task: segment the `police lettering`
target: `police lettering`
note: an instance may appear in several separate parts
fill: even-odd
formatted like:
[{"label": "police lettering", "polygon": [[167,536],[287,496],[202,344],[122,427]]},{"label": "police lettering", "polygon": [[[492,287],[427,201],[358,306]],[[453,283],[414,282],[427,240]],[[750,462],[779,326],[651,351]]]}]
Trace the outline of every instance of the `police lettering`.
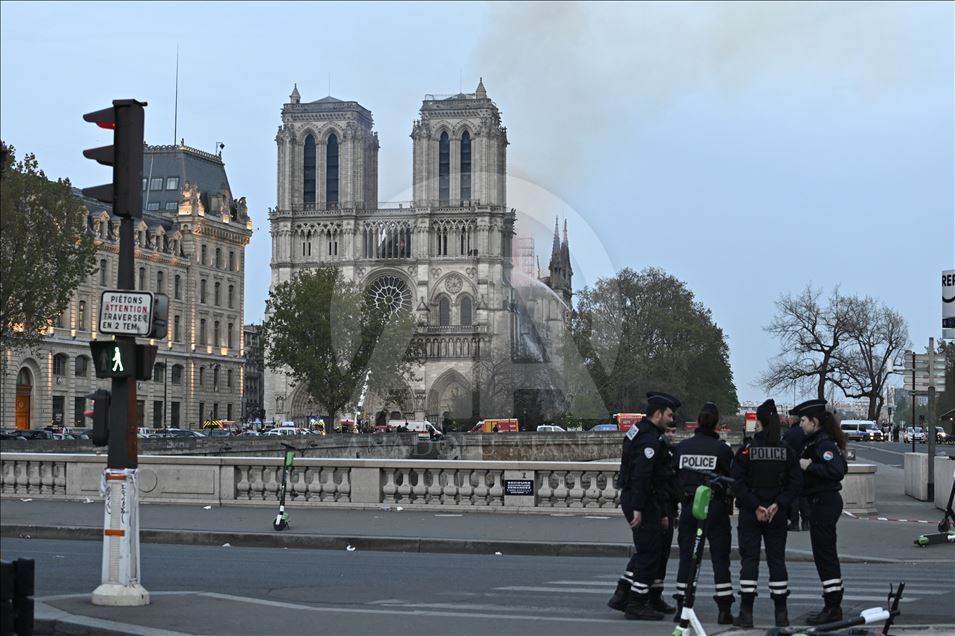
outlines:
[{"label": "police lettering", "polygon": [[711,471],[715,470],[717,460],[716,456],[706,455],[680,455],[679,469],[707,470]]},{"label": "police lettering", "polygon": [[777,446],[773,447],[754,446],[749,449],[750,460],[757,461],[787,461],[786,448]]}]

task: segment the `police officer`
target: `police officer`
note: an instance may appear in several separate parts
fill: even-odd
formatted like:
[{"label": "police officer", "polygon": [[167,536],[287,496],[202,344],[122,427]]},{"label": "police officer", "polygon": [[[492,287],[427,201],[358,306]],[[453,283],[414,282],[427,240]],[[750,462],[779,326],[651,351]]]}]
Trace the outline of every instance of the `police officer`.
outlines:
[{"label": "police officer", "polygon": [[[635,552],[608,605],[617,610],[625,600],[625,615],[628,619],[647,620],[661,620],[664,614],[650,606],[650,588],[659,573],[665,517],[657,487],[665,478],[669,458],[663,447],[661,435],[673,420],[673,413],[681,404],[676,398],[665,393],[648,392],[647,413],[639,424],[631,427],[624,440],[617,486],[621,489],[620,500],[623,513],[631,529],[635,548]],[[629,582],[629,591],[625,588]]]},{"label": "police officer", "polygon": [[[682,508],[679,520],[678,540],[680,551],[680,559],[677,577],[677,591],[674,597],[677,601],[677,610],[673,621],[678,621],[682,610],[685,592],[690,581],[693,552],[698,521],[692,515],[692,504],[697,486],[707,483],[707,476],[696,471],[708,471],[729,477],[733,455],[731,448],[721,440],[716,430],[720,416],[716,404],[708,401],[702,408],[697,420],[698,426],[694,435],[678,444],[675,455],[682,498]],[[730,571],[731,528],[730,517],[731,509],[725,497],[715,497],[711,502],[705,530],[709,544],[715,587],[714,599],[718,605],[718,624],[731,624],[733,620],[731,608],[734,601]]]},{"label": "police officer", "polygon": [[841,482],[847,472],[848,468],[843,452],[846,446],[845,437],[833,414],[826,410],[826,400],[816,399],[799,404],[794,410],[807,437],[800,464],[804,479],[803,493],[808,498],[810,509],[810,537],[813,556],[823,589],[824,608],[820,612],[810,615],[805,622],[815,625],[842,620],[843,583],[838,555],[836,526],[843,510],[843,502],[840,494]]},{"label": "police officer", "polygon": [[[790,446],[798,459],[801,455],[805,444],[806,436],[800,425],[800,418],[791,410],[788,417],[788,427],[782,435],[783,442]],[[789,520],[788,531],[800,531],[800,517],[801,519],[801,531],[809,531],[809,511],[808,502],[801,492],[790,506],[788,513]]]},{"label": "police officer", "polygon": [[674,533],[676,527],[682,492],[678,481],[675,450],[676,451],[675,439],[676,429],[675,423],[671,421],[667,426],[664,434],[660,436],[661,446],[666,457],[662,470],[662,478],[659,483],[658,502],[663,512],[660,560],[656,576],[651,584],[649,604],[654,609],[665,614],[674,612],[675,607],[668,605],[664,599],[664,584]]},{"label": "police officer", "polygon": [[753,627],[753,604],[756,597],[761,543],[765,543],[766,556],[769,569],[769,590],[775,606],[775,623],[777,627],[789,626],[787,609],[788,577],[785,562],[785,549],[787,537],[787,514],[790,506],[802,488],[802,475],[795,451],[781,440],[779,416],[774,401],[769,399],[757,408],[757,433],[735,455],[732,471],[740,511],[738,525],[738,541],[741,560],[740,581],[741,607],[734,624],[741,627]]}]

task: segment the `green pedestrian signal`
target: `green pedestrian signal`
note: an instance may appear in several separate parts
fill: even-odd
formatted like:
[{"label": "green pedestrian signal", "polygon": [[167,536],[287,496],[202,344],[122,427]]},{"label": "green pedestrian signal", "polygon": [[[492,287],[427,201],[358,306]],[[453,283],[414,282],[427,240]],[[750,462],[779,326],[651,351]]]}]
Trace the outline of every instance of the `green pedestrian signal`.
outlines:
[{"label": "green pedestrian signal", "polygon": [[118,378],[135,377],[136,365],[136,343],[127,341],[90,341],[90,347],[97,378]]}]

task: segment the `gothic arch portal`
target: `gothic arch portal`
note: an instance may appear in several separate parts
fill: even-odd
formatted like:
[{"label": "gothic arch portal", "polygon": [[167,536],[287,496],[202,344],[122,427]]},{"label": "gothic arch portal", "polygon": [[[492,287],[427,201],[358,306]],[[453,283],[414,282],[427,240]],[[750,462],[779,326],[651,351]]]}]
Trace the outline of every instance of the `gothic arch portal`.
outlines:
[{"label": "gothic arch portal", "polygon": [[453,418],[470,418],[472,414],[472,392],[471,383],[457,370],[451,369],[442,374],[432,385],[428,394],[427,405],[427,416],[429,420],[435,423],[441,422],[444,412],[449,411]]}]

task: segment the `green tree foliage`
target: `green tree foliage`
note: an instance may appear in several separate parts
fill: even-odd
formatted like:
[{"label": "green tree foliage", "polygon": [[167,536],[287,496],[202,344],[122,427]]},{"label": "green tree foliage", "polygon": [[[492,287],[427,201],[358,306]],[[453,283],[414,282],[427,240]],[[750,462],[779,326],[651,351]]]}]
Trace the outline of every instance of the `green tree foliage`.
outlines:
[{"label": "green tree foliage", "polygon": [[331,266],[300,273],[291,280],[276,287],[270,292],[263,331],[268,367],[286,371],[296,384],[304,385],[312,397],[324,407],[331,421],[349,405],[356,404],[367,374],[371,370],[370,390],[383,394],[403,387],[412,376],[414,365],[420,361],[420,350],[413,338],[415,327],[413,316],[404,310],[393,314],[389,308],[375,306],[359,288],[345,281],[339,269]]},{"label": "green tree foliage", "polygon": [[35,155],[27,154],[22,161],[16,161],[13,148],[2,144],[3,160],[0,187],[0,331],[3,349],[19,349],[37,347],[41,342],[45,332],[66,309],[73,293],[83,277],[95,271],[95,243],[86,229],[86,210],[73,194],[68,180],[50,181],[39,167]]},{"label": "green tree foliage", "polygon": [[726,414],[736,413],[739,405],[729,361],[729,350],[724,333],[713,321],[710,310],[694,299],[694,295],[683,282],[659,269],[649,268],[638,273],[627,268],[611,279],[601,279],[595,285],[580,292],[572,323],[574,339],[597,388],[610,413],[636,411],[644,406],[646,391],[655,390],[670,392],[682,400],[681,415],[688,419],[694,418],[704,402],[715,401]]}]

